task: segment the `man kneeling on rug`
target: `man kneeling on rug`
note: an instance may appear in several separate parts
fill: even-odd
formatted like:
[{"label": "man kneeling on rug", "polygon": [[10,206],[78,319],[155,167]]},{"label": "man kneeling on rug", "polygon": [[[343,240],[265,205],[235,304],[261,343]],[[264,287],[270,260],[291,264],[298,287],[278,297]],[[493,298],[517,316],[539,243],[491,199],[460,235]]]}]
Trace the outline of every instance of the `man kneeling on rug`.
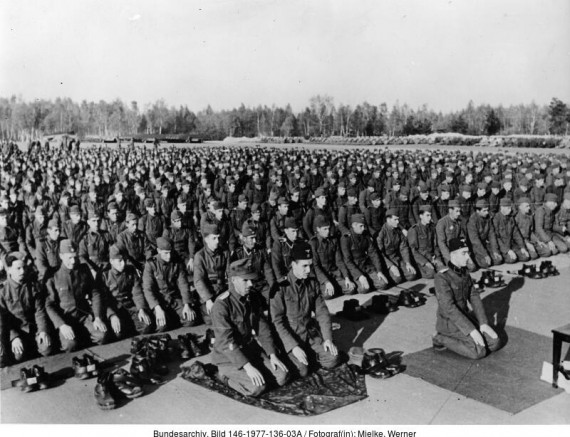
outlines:
[{"label": "man kneeling on rug", "polygon": [[261,294],[251,293],[253,284],[252,280],[259,276],[248,258],[231,263],[229,271],[230,281],[229,290],[219,296],[213,306],[211,316],[216,339],[212,355],[212,363],[218,366],[219,376],[228,386],[246,396],[260,396],[271,383],[281,386],[288,381],[288,368],[278,359],[269,324],[262,314],[263,303]]},{"label": "man kneeling on rug", "polygon": [[[450,258],[447,268],[435,275],[435,289],[438,305],[436,327],[437,332],[433,339],[433,345],[436,351],[448,349],[458,354],[471,359],[480,359],[486,356],[488,352],[497,351],[501,346],[498,336],[488,323],[483,304],[478,291],[474,287],[474,282],[469,273],[466,266],[470,259],[469,250],[465,240],[461,238],[454,238],[449,242]],[[472,309],[471,313],[468,308],[468,301]]]}]

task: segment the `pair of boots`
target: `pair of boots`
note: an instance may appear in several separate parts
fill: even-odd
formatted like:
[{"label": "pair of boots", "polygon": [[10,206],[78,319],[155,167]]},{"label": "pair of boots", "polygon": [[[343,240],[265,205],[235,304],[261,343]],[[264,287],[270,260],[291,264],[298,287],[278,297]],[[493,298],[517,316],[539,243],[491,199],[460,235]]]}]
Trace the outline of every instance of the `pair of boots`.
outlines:
[{"label": "pair of boots", "polygon": [[480,288],[498,288],[502,287],[506,285],[504,280],[502,276],[499,272],[492,270],[484,270],[478,283]]},{"label": "pair of boots", "polygon": [[401,365],[396,363],[391,363],[387,358],[383,349],[379,348],[374,348],[366,350],[361,347],[351,347],[349,351],[349,360],[348,364],[351,369],[357,373],[363,375],[368,375],[377,379],[385,379],[402,372],[405,368]]},{"label": "pair of boots", "polygon": [[122,398],[133,399],[142,396],[144,392],[141,382],[135,376],[124,369],[120,368],[112,371],[103,372],[98,378],[94,391],[94,395],[98,406],[103,410],[110,410],[116,408],[117,399]]},{"label": "pair of boots", "polygon": [[88,354],[84,354],[82,357],[78,356],[72,358],[72,366],[74,371],[75,377],[82,380],[90,378],[98,375],[100,368],[100,362],[93,357],[95,356]]},{"label": "pair of boots", "polygon": [[37,365],[35,365],[30,368],[20,368],[20,380],[18,381],[18,385],[22,391],[27,393],[39,389],[41,390],[49,387],[49,374],[45,372],[44,368]]},{"label": "pair of boots", "polygon": [[559,274],[559,273],[555,266],[552,263],[552,261],[546,261],[546,260],[541,262],[539,270],[543,277],[554,276],[560,275]]},{"label": "pair of boots", "polygon": [[132,340],[131,345],[132,360],[130,369],[131,373],[143,383],[160,384],[164,381],[162,377],[170,372],[165,364],[171,360],[171,355],[170,342],[171,338],[169,334],[160,334],[155,336],[136,338]]},{"label": "pair of boots", "polygon": [[412,290],[401,290],[398,300],[398,304],[409,308],[413,308],[421,306],[425,304],[426,300],[424,296],[420,293],[416,291]]},{"label": "pair of boots", "polygon": [[193,333],[189,333],[178,336],[178,347],[180,352],[180,356],[184,361],[194,357],[198,357],[209,353],[213,347],[214,333],[212,329],[208,329],[203,337],[200,338]]}]

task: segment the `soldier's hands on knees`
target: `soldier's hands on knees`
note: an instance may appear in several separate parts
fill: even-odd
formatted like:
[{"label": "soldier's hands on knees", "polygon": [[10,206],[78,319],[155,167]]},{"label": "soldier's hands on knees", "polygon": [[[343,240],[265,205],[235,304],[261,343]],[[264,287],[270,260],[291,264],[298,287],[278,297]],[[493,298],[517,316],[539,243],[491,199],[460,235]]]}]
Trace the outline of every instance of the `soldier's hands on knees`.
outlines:
[{"label": "soldier's hands on knees", "polygon": [[[516,255],[514,251],[511,249],[509,249],[508,253],[507,251],[508,256],[512,259],[516,259]],[[522,250],[524,250],[523,248]]]},{"label": "soldier's hands on knees", "polygon": [[119,317],[115,315],[114,315],[110,317],[111,328],[112,327],[114,333],[118,335],[121,331],[121,325]]},{"label": "soldier's hands on knees", "polygon": [[295,358],[301,363],[307,366],[308,366],[308,362],[306,354],[301,347],[297,346],[293,348],[292,352]]},{"label": "soldier's hands on knees", "polygon": [[363,275],[361,275],[358,279],[359,282],[362,289],[367,290],[370,288],[368,282],[367,278]]},{"label": "soldier's hands on knees", "polygon": [[140,309],[138,312],[138,320],[147,325],[149,325],[151,324],[151,320],[149,316],[145,310],[144,309]]},{"label": "soldier's hands on knees", "polygon": [[413,274],[417,273],[415,271],[415,269],[410,263],[406,263],[406,269],[409,273]]},{"label": "soldier's hands on knees", "polygon": [[250,378],[255,386],[260,386],[264,384],[264,380],[263,376],[252,364],[248,362],[248,363],[243,366],[245,367],[243,367],[247,374]]},{"label": "soldier's hands on knees", "polygon": [[212,314],[211,313],[214,303],[211,298],[206,301],[206,305],[207,313],[210,314]]},{"label": "soldier's hands on knees", "polygon": [[430,270],[435,270],[435,268],[433,264],[429,262],[428,262],[423,266]]},{"label": "soldier's hands on knees", "polygon": [[548,243],[548,247],[549,247],[551,251],[555,251],[556,250],[556,246],[554,242],[553,241],[549,241]]},{"label": "soldier's hands on knees", "polygon": [[154,309],[156,321],[156,323],[158,327],[162,327],[166,325],[166,319],[165,314],[160,305],[157,305]]},{"label": "soldier's hands on knees", "polygon": [[12,350],[13,354],[18,355],[19,355],[23,354],[24,350],[24,348],[22,340],[18,337],[17,337],[11,342]]},{"label": "soldier's hands on knees", "polygon": [[331,282],[327,282],[325,285],[325,294],[329,296],[335,295],[334,294],[334,288]]},{"label": "soldier's hands on knees", "polygon": [[398,268],[394,265],[389,268],[390,272],[393,276],[400,276],[400,273]]},{"label": "soldier's hands on knees", "polygon": [[338,355],[338,350],[336,346],[331,340],[326,340],[323,344],[324,349],[327,351],[328,351],[334,356]]},{"label": "soldier's hands on knees", "polygon": [[491,265],[491,257],[487,255],[487,256],[484,257],[485,260],[488,265]]},{"label": "soldier's hands on knees", "polygon": [[526,257],[530,257],[529,252],[527,250],[523,248],[522,250],[521,248],[521,253]]},{"label": "soldier's hands on knees", "polygon": [[194,262],[193,258],[190,258],[187,264],[187,269],[191,272],[195,271],[194,270]]},{"label": "soldier's hands on knees", "polygon": [[474,330],[470,332],[470,335],[477,345],[481,346],[485,346],[485,343],[483,338],[481,334],[478,330],[474,329]]},{"label": "soldier's hands on knees", "polygon": [[284,364],[275,354],[271,354],[270,357],[270,362],[272,366],[273,370],[275,370],[279,369],[285,372],[289,372],[287,368]]},{"label": "soldier's hands on knees", "polygon": [[108,331],[107,330],[107,328],[104,322],[98,317],[96,317],[93,323],[94,328],[99,331],[104,332]]},{"label": "soldier's hands on knees", "polygon": [[490,337],[494,339],[498,338],[498,336],[496,332],[488,325],[486,324],[484,324],[480,326],[480,331],[485,334],[489,335]]},{"label": "soldier's hands on knees", "polygon": [[408,231],[407,230],[402,228],[402,233],[403,233],[406,238],[408,234]]},{"label": "soldier's hands on knees", "polygon": [[38,336],[40,344],[45,344],[46,346],[50,346],[51,343],[49,335],[45,332],[43,331],[38,333]]},{"label": "soldier's hands on knees", "polygon": [[189,321],[193,321],[195,319],[196,315],[195,311],[191,308],[189,304],[185,304],[183,308],[182,314],[184,319]]},{"label": "soldier's hands on knees", "polygon": [[379,272],[378,271],[377,276],[379,280],[384,282],[387,283],[389,282],[387,278],[383,273]]},{"label": "soldier's hands on knees", "polygon": [[75,339],[75,335],[73,329],[68,325],[64,324],[59,327],[60,332],[63,337],[67,340],[73,340]]},{"label": "soldier's hands on knees", "polygon": [[349,278],[345,278],[345,282],[344,282],[346,290],[350,291],[354,290],[355,286],[356,286]]}]

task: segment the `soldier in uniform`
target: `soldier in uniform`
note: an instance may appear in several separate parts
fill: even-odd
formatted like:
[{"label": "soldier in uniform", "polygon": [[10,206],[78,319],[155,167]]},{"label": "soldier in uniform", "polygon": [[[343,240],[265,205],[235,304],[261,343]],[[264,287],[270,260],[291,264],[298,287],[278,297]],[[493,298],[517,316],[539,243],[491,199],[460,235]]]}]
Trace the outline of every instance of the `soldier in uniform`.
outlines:
[{"label": "soldier in uniform", "polygon": [[351,221],[351,227],[350,232],[343,234],[340,241],[344,262],[352,278],[357,284],[357,291],[360,293],[366,293],[370,291],[387,289],[389,285],[388,280],[382,271],[381,259],[373,239],[369,233],[365,230],[365,220],[363,214],[353,214]]},{"label": "soldier in uniform", "polygon": [[196,236],[193,229],[191,229],[183,225],[183,214],[178,210],[173,210],[170,217],[171,221],[171,225],[170,229],[165,229],[162,236],[165,238],[170,239],[173,243],[173,248],[180,258],[184,265],[187,273],[193,272],[193,266],[196,247]]},{"label": "soldier in uniform", "polygon": [[28,253],[30,253],[34,260],[37,258],[37,252],[39,249],[42,242],[46,239],[47,233],[47,224],[48,222],[45,208],[42,206],[37,206],[34,212],[32,221],[26,226],[25,237],[25,241]]},{"label": "soldier in uniform", "polygon": [[60,267],[46,283],[48,293],[46,301],[46,311],[53,324],[58,331],[62,349],[67,352],[73,351],[89,345],[91,341],[97,344],[104,344],[109,342],[110,336],[105,320],[105,308],[103,298],[101,294],[101,285],[99,281],[94,281],[88,267],[77,262],[77,246],[68,238],[61,241],[59,253],[62,262]]},{"label": "soldier in uniform", "polygon": [[350,295],[356,293],[356,286],[351,280],[347,269],[343,259],[338,239],[334,236],[330,236],[330,224],[325,216],[318,216],[315,220],[316,235],[309,241],[313,254],[313,263],[317,279],[320,285],[321,293],[325,299],[329,299],[335,296],[335,294],[343,294]]},{"label": "soldier in uniform", "polygon": [[148,197],[145,201],[145,205],[147,213],[140,218],[138,224],[138,229],[146,235],[146,243],[149,250],[149,254],[154,254],[157,246],[156,243],[157,238],[162,236],[165,226],[164,218],[157,214],[155,200]]},{"label": "soldier in uniform", "polygon": [[275,277],[278,282],[282,282],[286,280],[290,264],[290,253],[293,246],[298,237],[298,230],[296,222],[292,217],[288,217],[285,221],[284,228],[284,237],[278,240],[273,242],[273,247],[271,253],[271,263]]},{"label": "soldier in uniform", "polygon": [[82,238],[84,237],[88,230],[88,226],[86,222],[82,220],[80,206],[74,205],[69,208],[69,220],[62,221],[62,227],[61,231],[62,235],[62,238],[72,240],[75,245],[78,245]]},{"label": "soldier in uniform", "polygon": [[377,192],[374,192],[370,197],[371,204],[363,213],[365,217],[367,227],[372,237],[375,238],[382,227],[385,220],[385,209],[381,199],[381,195]]},{"label": "soldier in uniform", "polygon": [[436,271],[441,271],[445,266],[443,262],[437,241],[435,225],[432,221],[432,207],[428,205],[423,205],[419,207],[419,221],[408,231],[408,243],[411,250],[414,261],[420,272],[422,277],[429,279],[433,279],[435,275]]},{"label": "soldier in uniform", "polygon": [[218,223],[208,223],[203,226],[202,232],[204,247],[197,252],[194,258],[194,285],[200,298],[202,318],[206,324],[210,324],[211,320],[210,316],[216,297],[226,290],[227,284],[226,274],[229,258],[229,253],[228,248],[220,245],[220,229]]},{"label": "soldier in uniform", "polygon": [[521,235],[528,253],[529,253],[530,259],[534,260],[539,257],[547,257],[551,255],[551,252],[548,245],[545,243],[540,242],[534,231],[534,218],[531,212],[530,199],[528,198],[520,198],[518,204],[518,211],[515,217],[515,221],[517,228]]},{"label": "soldier in uniform", "polygon": [[8,218],[9,210],[1,208],[0,211],[0,266],[1,266],[4,258],[11,252],[18,251],[26,253],[26,247],[24,238],[21,232],[18,228],[9,225]]},{"label": "soldier in uniform", "polygon": [[200,229],[203,234],[206,225],[216,224],[220,232],[220,246],[227,248],[229,245],[229,250],[232,251],[235,247],[236,239],[232,229],[232,226],[224,211],[224,205],[219,201],[213,200],[208,202],[208,211],[202,215],[200,223]]},{"label": "soldier in uniform", "polygon": [[154,329],[154,324],[150,315],[150,310],[144,296],[140,276],[135,267],[126,263],[126,259],[116,245],[112,245],[109,251],[110,268],[103,273],[103,279],[106,289],[106,300],[108,307],[114,311],[108,315],[112,329],[119,338],[140,334],[150,334]]},{"label": "soldier in uniform", "polygon": [[61,264],[61,260],[59,256],[60,236],[60,227],[59,222],[56,218],[52,218],[48,223],[47,228],[47,235],[44,241],[40,243],[35,261],[36,269],[38,273],[38,281],[43,284],[44,283],[58,270]]},{"label": "soldier in uniform", "polygon": [[278,198],[277,205],[277,210],[275,214],[270,221],[270,226],[271,236],[273,241],[278,241],[284,237],[284,230],[285,221],[288,215],[289,201],[283,196]]},{"label": "soldier in uniform", "polygon": [[146,236],[142,231],[138,229],[139,217],[133,213],[128,213],[125,220],[126,228],[117,237],[116,245],[126,258],[128,262],[136,268],[142,276],[142,274],[146,258],[151,256],[151,250],[149,245],[148,245]]},{"label": "soldier in uniform", "polygon": [[[448,214],[440,219],[436,225],[437,243],[445,263],[450,261],[448,245],[451,239],[456,238],[465,237],[462,226],[460,224],[461,218],[461,208],[459,204],[456,200],[450,200],[448,204]],[[468,265],[469,270],[474,269],[474,265],[470,259]]]},{"label": "soldier in uniform", "polygon": [[500,200],[500,209],[498,213],[494,215],[492,220],[500,253],[505,262],[512,263],[519,261],[525,262],[529,260],[530,256],[521,233],[518,228],[512,213],[512,203],[508,197]]},{"label": "soldier in uniform", "polygon": [[245,396],[258,396],[265,391],[267,387],[273,384],[281,386],[288,381],[288,369],[277,356],[277,350],[272,337],[272,330],[262,311],[263,305],[260,301],[261,296],[253,291],[253,283],[258,274],[247,258],[231,262],[229,270],[229,289],[217,298],[212,309],[212,322],[216,339],[212,355],[212,363],[218,366],[219,375],[227,385]]},{"label": "soldier in uniform", "polygon": [[4,367],[12,362],[19,362],[32,357],[39,352],[43,357],[51,354],[52,348],[49,334],[50,330],[48,319],[45,309],[45,301],[36,281],[25,275],[25,254],[18,252],[12,252],[6,256],[5,263],[7,275],[7,279],[0,291],[0,313],[2,334],[0,334],[0,367]]},{"label": "soldier in uniform", "polygon": [[107,207],[107,218],[103,220],[101,225],[101,229],[107,231],[111,237],[113,243],[117,242],[118,235],[127,228],[125,222],[120,220],[119,215],[119,211],[115,202],[110,202]]},{"label": "soldier in uniform", "polygon": [[[336,367],[340,361],[338,351],[332,340],[332,324],[330,314],[321,293],[316,279],[311,275],[313,258],[311,247],[308,243],[301,241],[293,246],[291,257],[291,267],[286,281],[282,283],[271,301],[271,318],[278,336],[289,358],[301,376],[306,376],[309,372],[310,368],[317,363],[326,370]],[[314,312],[315,318],[311,317]]]},{"label": "soldier in uniform", "polygon": [[100,229],[101,219],[98,212],[91,210],[88,213],[88,222],[89,230],[79,244],[79,258],[81,262],[86,264],[90,269],[94,278],[100,273],[108,268],[109,247],[112,245],[112,238],[107,232]]},{"label": "soldier in uniform", "polygon": [[[360,209],[358,203],[357,205],[358,200],[357,193],[354,188],[350,188],[347,192],[347,200],[345,204],[340,207],[338,215],[339,231],[342,233],[346,233],[350,232],[350,228],[351,218],[353,214],[360,213]],[[367,189],[362,192],[368,192]]]},{"label": "soldier in uniform", "polygon": [[407,240],[399,226],[399,211],[393,207],[386,212],[386,222],[383,226],[376,239],[377,245],[380,253],[386,264],[390,278],[395,284],[403,283],[404,277],[407,282],[415,279],[417,274],[415,269],[411,263],[410,252]]},{"label": "soldier in uniform", "polygon": [[476,264],[480,267],[487,268],[495,265],[499,265],[503,263],[503,259],[499,252],[499,249],[493,224],[489,216],[489,203],[483,200],[479,200],[475,206],[475,211],[471,216],[467,225],[468,236],[475,259]]},{"label": "soldier in uniform", "polygon": [[568,251],[568,247],[562,235],[554,231],[555,215],[555,211],[557,207],[557,202],[558,198],[556,194],[552,193],[547,193],[545,197],[545,201],[543,205],[537,208],[534,215],[535,221],[535,232],[540,242],[547,244],[552,254],[565,253]]},{"label": "soldier in uniform", "polygon": [[[479,359],[484,357],[490,352],[497,351],[502,345],[496,333],[489,324],[479,293],[474,287],[474,282],[466,268],[469,257],[469,250],[464,239],[460,238],[452,238],[449,243],[449,252],[450,260],[447,268],[435,275],[435,292],[438,303],[436,327],[436,333],[433,338],[433,346],[436,351],[448,349],[458,354],[471,359]],[[469,311],[468,302],[472,308],[472,312]]]},{"label": "soldier in uniform", "polygon": [[[315,192],[314,197],[315,197],[313,206],[307,210],[303,222],[303,228],[306,235],[310,240],[314,235],[314,219],[319,215],[323,215],[327,217],[331,223],[333,223],[332,210],[326,204],[327,200],[326,191],[322,188],[318,188]],[[334,226],[332,232],[335,233]]]},{"label": "soldier in uniform", "polygon": [[555,216],[555,222],[553,228],[553,230],[563,237],[568,247],[570,248],[570,192],[566,192],[563,196],[563,200],[561,205],[558,211]]},{"label": "soldier in uniform", "polygon": [[186,274],[186,268],[177,254],[173,252],[173,245],[172,240],[160,236],[157,240],[157,254],[146,262],[143,277],[143,290],[146,301],[153,312],[156,320],[157,331],[161,332],[181,326],[187,327],[196,325],[200,322],[195,309],[197,305],[197,300],[190,290]]}]

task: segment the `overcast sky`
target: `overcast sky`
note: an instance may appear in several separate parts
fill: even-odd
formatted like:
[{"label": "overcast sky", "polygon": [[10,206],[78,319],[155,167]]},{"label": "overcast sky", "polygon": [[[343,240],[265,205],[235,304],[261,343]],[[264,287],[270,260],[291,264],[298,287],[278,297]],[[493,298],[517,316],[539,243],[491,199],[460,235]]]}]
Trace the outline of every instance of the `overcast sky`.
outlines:
[{"label": "overcast sky", "polygon": [[70,97],[75,100],[137,100],[141,107],[162,97],[168,105],[185,104],[196,112],[210,103],[215,110],[245,106],[291,104],[295,111],[302,111],[313,94],[329,94],[336,104],[381,103],[407,103],[415,108],[423,104],[441,111],[461,109],[471,99],[477,104],[549,103],[553,96],[570,103],[570,1],[566,0],[247,0],[182,0],[178,1],[106,0],[1,0],[0,5],[0,96],[21,95],[24,99]]}]

